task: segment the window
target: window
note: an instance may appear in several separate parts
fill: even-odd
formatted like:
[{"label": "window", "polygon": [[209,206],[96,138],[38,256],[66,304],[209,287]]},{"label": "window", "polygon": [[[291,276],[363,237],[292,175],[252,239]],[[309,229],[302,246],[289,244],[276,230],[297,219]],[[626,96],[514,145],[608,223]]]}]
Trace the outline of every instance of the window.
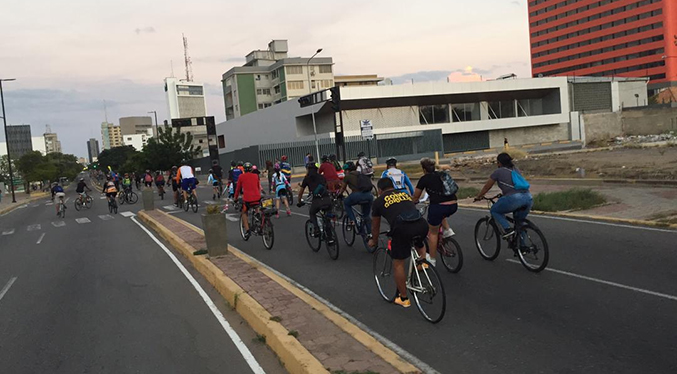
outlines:
[{"label": "window", "polygon": [[289,90],[303,90],[304,88],[304,81],[288,81],[287,84]]},{"label": "window", "polygon": [[272,75],[272,79],[277,79],[278,77],[278,72],[279,71],[275,70],[271,73]]},{"label": "window", "polygon": [[330,65],[320,65],[319,68],[319,73],[324,74],[332,73],[332,66]]},{"label": "window", "polygon": [[259,81],[261,80],[261,75],[256,75],[256,80]]},{"label": "window", "polygon": [[476,103],[467,103],[463,104],[451,104],[452,118],[452,122],[462,122],[469,121],[480,120],[479,105]]},{"label": "window", "polygon": [[279,85],[278,85],[274,87],[274,90],[275,94],[279,94],[281,92],[280,87]]},{"label": "window", "polygon": [[421,106],[419,108],[419,116],[420,124],[428,124],[449,123],[449,106],[445,104],[441,105]]},{"label": "window", "polygon": [[225,136],[223,135],[219,135],[218,138],[218,147],[221,148],[225,148]]},{"label": "window", "polygon": [[270,96],[271,94],[271,90],[269,89],[263,89],[262,92],[263,90],[263,95],[267,95]]},{"label": "window", "polygon": [[257,95],[261,95],[263,94],[263,90],[261,89],[257,89]]},{"label": "window", "polygon": [[258,105],[258,109],[264,109],[264,104],[260,103]]},{"label": "window", "polygon": [[333,81],[331,80],[322,80],[322,87],[325,88],[329,88],[333,87]]},{"label": "window", "polygon": [[303,67],[301,66],[287,66],[286,69],[287,74],[290,75],[296,75],[303,74]]},{"label": "window", "polygon": [[490,119],[509,118],[516,117],[515,108],[515,103],[514,99],[509,101],[489,102],[488,110]]}]

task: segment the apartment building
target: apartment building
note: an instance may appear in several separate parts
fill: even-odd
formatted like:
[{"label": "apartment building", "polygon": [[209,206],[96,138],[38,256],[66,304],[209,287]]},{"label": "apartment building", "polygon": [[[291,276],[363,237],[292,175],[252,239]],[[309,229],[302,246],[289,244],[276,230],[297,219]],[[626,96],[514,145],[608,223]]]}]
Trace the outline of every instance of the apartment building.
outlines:
[{"label": "apartment building", "polygon": [[101,129],[103,150],[115,148],[123,145],[122,133],[120,127],[115,125],[111,123],[103,122],[101,125]]}]

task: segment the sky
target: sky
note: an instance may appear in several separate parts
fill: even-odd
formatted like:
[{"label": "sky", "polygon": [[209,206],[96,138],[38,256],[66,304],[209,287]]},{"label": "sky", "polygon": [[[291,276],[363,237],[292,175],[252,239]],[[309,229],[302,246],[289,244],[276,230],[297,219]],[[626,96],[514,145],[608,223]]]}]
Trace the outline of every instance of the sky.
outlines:
[{"label": "sky", "polygon": [[208,113],[220,122],[225,120],[220,76],[232,67],[242,65],[246,54],[255,49],[265,49],[271,39],[289,39],[289,57],[310,56],[317,48],[324,48],[320,56],[333,58],[335,74],[373,74],[392,79],[395,84],[428,81],[465,81],[493,79],[503,74],[514,73],[521,77],[530,76],[527,12],[525,0],[428,0],[414,1],[386,0],[298,1],[294,3],[264,0],[246,2],[226,0],[115,0],[4,0],[0,17],[0,78],[18,79],[3,84],[8,124],[31,124],[33,136],[44,133],[46,123],[59,135],[64,152],[86,157],[86,141],[93,136],[101,142],[100,125],[105,119],[103,100],[106,101],[108,121],[117,124],[120,117],[149,115],[148,111],[157,111],[159,123],[168,118],[163,79],[171,75],[184,76],[182,33],[187,36],[195,81],[206,84]]}]

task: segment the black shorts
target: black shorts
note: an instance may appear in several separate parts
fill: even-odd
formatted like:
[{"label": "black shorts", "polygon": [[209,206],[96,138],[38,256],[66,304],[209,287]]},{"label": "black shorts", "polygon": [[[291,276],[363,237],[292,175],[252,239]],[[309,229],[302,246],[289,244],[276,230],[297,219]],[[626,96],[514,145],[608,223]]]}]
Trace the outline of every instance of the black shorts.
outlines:
[{"label": "black shorts", "polygon": [[389,253],[391,258],[401,260],[409,258],[411,254],[412,240],[417,236],[422,239],[420,243],[414,243],[416,247],[423,247],[423,241],[428,233],[428,224],[423,218],[417,221],[408,223],[401,223],[391,230],[391,250]]},{"label": "black shorts", "polygon": [[179,186],[176,182],[172,182],[172,189],[175,193],[176,192],[179,190]]}]

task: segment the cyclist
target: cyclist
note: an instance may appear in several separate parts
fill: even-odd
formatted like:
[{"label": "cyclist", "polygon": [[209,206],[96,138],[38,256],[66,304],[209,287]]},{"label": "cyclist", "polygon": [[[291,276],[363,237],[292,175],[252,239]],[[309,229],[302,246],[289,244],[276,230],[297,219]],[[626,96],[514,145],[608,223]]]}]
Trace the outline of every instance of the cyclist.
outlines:
[{"label": "cyclist", "polygon": [[[287,192],[288,182],[286,177],[282,174],[278,164],[278,166],[274,167],[272,175],[272,184],[275,189],[276,208],[279,212],[280,204],[281,199],[284,203],[286,210],[287,216],[291,216],[291,211],[289,205],[289,200],[287,197]],[[279,218],[279,213],[277,213],[275,218]]]},{"label": "cyclist", "polygon": [[298,195],[298,201],[297,206],[301,208],[304,204],[302,197],[306,188],[308,188],[313,197],[309,210],[309,214],[314,227],[314,231],[313,236],[316,237],[319,235],[319,226],[316,217],[317,214],[320,210],[330,208],[332,203],[327,190],[327,182],[325,178],[318,173],[317,165],[312,161],[306,165],[307,173],[302,182],[300,188]]},{"label": "cyclist", "polygon": [[428,233],[429,247],[429,257],[426,256],[429,262],[435,266],[436,264],[436,254],[439,236],[439,229],[441,224],[444,228],[443,237],[446,238],[454,235],[446,219],[455,213],[458,209],[457,198],[455,194],[449,195],[445,195],[444,183],[440,175],[435,170],[435,161],[428,158],[423,158],[420,163],[425,174],[418,181],[413,198],[414,203],[418,203],[424,190],[428,193],[430,200],[430,205],[428,211],[429,235]]},{"label": "cyclist", "polygon": [[128,173],[125,173],[124,177],[122,180],[122,191],[120,191],[120,194],[131,192],[132,186],[132,180],[129,175]]},{"label": "cyclist", "polygon": [[260,204],[261,200],[262,188],[260,182],[259,176],[253,173],[252,170],[253,165],[247,161],[243,166],[245,172],[238,179],[234,194],[234,198],[236,201],[241,192],[242,194],[243,202],[241,216],[245,230],[245,237],[247,240],[250,236],[250,229],[247,214],[248,209],[250,209]]},{"label": "cyclist", "polygon": [[215,179],[218,181],[218,188],[220,189],[222,188],[223,170],[223,169],[219,164],[218,160],[212,160],[212,171],[213,169]]},{"label": "cyclist", "polygon": [[154,181],[159,193],[164,193],[164,189],[165,181],[164,177],[161,171],[157,170],[159,171],[156,171],[156,175]]},{"label": "cyclist", "polygon": [[106,196],[108,200],[108,202],[114,201],[118,191],[117,187],[116,187],[114,182],[110,176],[109,176],[103,186],[102,191]]},{"label": "cyclist", "polygon": [[219,179],[215,176],[215,172],[211,168],[209,171],[208,184],[212,186],[213,188],[213,200],[216,200],[216,198],[219,193]]},{"label": "cyclist", "polygon": [[81,202],[84,203],[86,200],[87,195],[85,191],[85,188],[87,191],[91,191],[91,190],[86,184],[84,180],[84,178],[80,178],[80,179],[76,188],[76,192],[80,195]]},{"label": "cyclist", "polygon": [[140,189],[142,178],[142,176],[138,173],[132,173],[131,180],[133,180],[135,183],[137,190],[141,190]]},{"label": "cyclist", "polygon": [[334,154],[328,155],[331,162],[334,166],[337,173],[337,175],[341,181],[342,181],[345,176],[345,174],[342,166],[338,160],[337,161],[337,156]]},{"label": "cyclist", "polygon": [[149,188],[152,187],[153,179],[153,177],[149,170],[146,170],[144,176],[143,175],[144,186]]},{"label": "cyclist", "polygon": [[359,152],[357,156],[358,158],[356,163],[357,171],[364,175],[366,175],[373,179],[374,172],[373,165],[372,161],[368,158],[364,152]]},{"label": "cyclist", "polygon": [[513,235],[514,231],[505,217],[505,215],[512,212],[516,222],[524,222],[528,215],[533,205],[533,199],[528,187],[525,189],[516,189],[513,173],[517,173],[521,178],[521,173],[518,168],[514,165],[512,157],[506,153],[502,153],[497,156],[498,168],[492,173],[485,185],[475,199],[476,202],[481,199],[497,182],[503,196],[492,206],[491,213],[495,221],[499,223],[504,233],[503,237],[507,238]]},{"label": "cyclist", "polygon": [[327,189],[331,192],[335,192],[339,190],[341,185],[341,182],[335,168],[334,164],[330,160],[329,155],[323,155],[321,159],[322,163],[319,169],[319,174],[323,176],[327,182]]},{"label": "cyclist", "polygon": [[369,246],[373,248],[377,245],[381,222],[381,217],[385,218],[389,225],[391,240],[389,254],[393,260],[393,273],[399,294],[394,303],[403,307],[408,308],[411,304],[407,296],[406,282],[405,263],[410,256],[410,251],[413,239],[420,238],[420,242],[413,243],[421,257],[425,254],[425,247],[423,241],[428,230],[428,226],[413,202],[409,194],[395,189],[391,178],[381,178],[377,184],[379,195],[373,205],[372,230],[372,237],[369,242]]},{"label": "cyclist", "polygon": [[[52,187],[52,192],[53,200],[56,196],[56,198],[61,200],[62,203],[65,196],[65,194],[64,190],[61,185],[57,182],[55,182],[53,188]],[[56,205],[55,203],[56,209],[57,216],[59,213],[59,205],[58,201]],[[66,208],[64,204],[64,209]]]},{"label": "cyclist", "polygon": [[390,178],[393,182],[394,188],[399,192],[407,192],[411,195],[415,194],[414,193],[414,188],[410,180],[404,171],[397,168],[397,159],[390,157],[386,162],[387,168],[382,174],[381,178]]},{"label": "cyclist", "polygon": [[174,195],[174,202],[175,206],[179,207],[179,192],[180,184],[177,178],[178,169],[177,166],[172,166],[171,170],[168,173],[168,178],[171,182],[172,188]]},{"label": "cyclist", "polygon": [[115,184],[116,190],[120,191],[119,181],[120,177],[119,174],[111,170],[110,172],[110,176],[112,180]]},{"label": "cyclist", "polygon": [[292,180],[291,179],[292,174],[292,169],[291,165],[288,161],[288,157],[286,155],[282,155],[284,156],[281,156],[280,168],[281,172],[287,179],[290,184],[291,184]]},{"label": "cyclist", "polygon": [[192,190],[192,195],[197,199],[196,191],[197,181],[193,172],[193,168],[186,164],[188,163],[184,160],[178,170],[176,180],[180,183],[183,194],[184,204],[188,204],[188,189]]},{"label": "cyclist", "polygon": [[342,195],[349,186],[351,190],[351,194],[344,199],[344,204],[345,210],[351,222],[354,223],[356,219],[352,206],[357,205],[361,205],[362,211],[362,215],[367,225],[367,234],[371,236],[371,223],[370,216],[371,206],[374,198],[371,192],[372,186],[371,178],[357,171],[357,166],[350,161],[345,164],[347,173],[344,178],[342,186],[338,195]]}]

